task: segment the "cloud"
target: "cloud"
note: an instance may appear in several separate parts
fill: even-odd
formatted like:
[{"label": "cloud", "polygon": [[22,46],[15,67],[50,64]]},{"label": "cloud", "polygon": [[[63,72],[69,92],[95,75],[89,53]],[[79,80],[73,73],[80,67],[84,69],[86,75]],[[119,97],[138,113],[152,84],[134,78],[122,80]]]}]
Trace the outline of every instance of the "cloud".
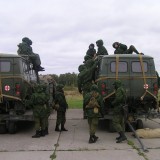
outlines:
[{"label": "cloud", "polygon": [[159,60],[158,54],[160,49],[159,45],[160,37],[160,4],[159,0],[140,0],[129,1],[127,0],[103,0],[99,1],[95,0],[88,0],[84,1],[80,0],[46,0],[45,2],[42,0],[30,0],[26,1],[16,0],[12,1],[8,0],[0,0],[0,33],[1,37],[0,42],[0,50],[4,53],[12,53],[16,54],[17,50],[17,46],[21,41],[22,38],[26,36],[32,39],[33,43],[32,47],[34,52],[40,55],[42,63],[46,70],[43,74],[48,73],[59,74],[69,72],[74,72],[78,73],[77,67],[83,62],[83,59],[90,43],[94,43],[99,39],[103,39],[105,46],[110,54],[113,54],[114,50],[112,47],[112,43],[116,41],[124,43],[128,46],[132,44],[140,51],[155,58],[156,66],[157,70],[160,71]]}]

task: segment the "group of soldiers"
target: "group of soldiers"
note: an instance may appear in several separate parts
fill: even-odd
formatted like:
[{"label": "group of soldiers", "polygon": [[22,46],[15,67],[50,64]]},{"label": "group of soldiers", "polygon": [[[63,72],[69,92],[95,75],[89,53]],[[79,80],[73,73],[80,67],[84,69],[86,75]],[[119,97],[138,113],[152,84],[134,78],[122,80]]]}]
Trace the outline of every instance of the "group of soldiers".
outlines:
[{"label": "group of soldiers", "polygon": [[[28,105],[32,107],[35,124],[35,128],[36,132],[32,137],[32,138],[36,138],[43,137],[48,134],[48,126],[49,124],[48,119],[53,109],[57,110],[57,117],[55,131],[67,131],[64,126],[66,121],[66,115],[65,117],[66,110],[68,107],[68,105],[66,101],[63,89],[65,87],[61,84],[56,84],[52,77],[48,77],[46,81],[40,81],[40,83],[33,83],[33,92],[30,98],[30,99],[25,101],[26,105]],[[18,43],[18,49],[17,51],[18,55],[22,56],[28,60],[32,65],[32,69],[36,71],[36,72],[43,71],[45,70],[42,66],[41,68],[41,61],[39,55],[33,52],[31,45],[32,45],[32,41],[27,37],[23,37],[25,38],[22,38],[22,43]],[[59,127],[61,124],[61,130]]]},{"label": "group of soldiers", "polygon": [[[100,115],[103,116],[104,103],[101,95],[99,94],[98,87],[95,82],[95,73],[97,69],[98,66],[99,56],[108,55],[108,50],[104,47],[102,39],[96,41],[97,51],[96,53],[95,45],[92,43],[90,44],[85,56],[84,55],[84,60],[83,64],[79,65],[78,70],[79,70],[78,79],[78,89],[81,94],[83,94],[83,104],[84,118],[86,117],[88,118],[89,130],[90,137],[89,138],[89,143],[94,143],[96,142],[98,138],[95,134],[98,123],[98,118]],[[123,111],[122,107],[125,103],[126,95],[125,91],[122,86],[122,84],[120,80],[116,80],[113,85],[114,85],[115,91],[115,98],[113,102],[112,103],[113,108],[114,106],[113,113],[113,126],[118,133],[119,133],[119,137],[116,138],[118,144],[127,139],[124,132],[125,131],[125,127]],[[134,52],[137,54],[144,54],[139,52],[136,49],[132,44],[128,49],[126,45],[118,42],[114,42],[112,46],[115,49],[114,54],[131,54]]]}]

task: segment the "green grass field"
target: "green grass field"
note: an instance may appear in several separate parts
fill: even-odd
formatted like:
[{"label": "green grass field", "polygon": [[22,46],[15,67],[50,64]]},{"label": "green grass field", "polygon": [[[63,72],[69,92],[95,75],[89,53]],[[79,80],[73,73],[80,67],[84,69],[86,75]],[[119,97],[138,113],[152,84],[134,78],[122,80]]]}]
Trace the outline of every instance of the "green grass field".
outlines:
[{"label": "green grass field", "polygon": [[77,89],[78,88],[71,88],[69,91],[68,87],[65,91],[65,94],[66,98],[69,108],[76,109],[82,109],[83,107],[83,98],[81,94],[80,95]]}]

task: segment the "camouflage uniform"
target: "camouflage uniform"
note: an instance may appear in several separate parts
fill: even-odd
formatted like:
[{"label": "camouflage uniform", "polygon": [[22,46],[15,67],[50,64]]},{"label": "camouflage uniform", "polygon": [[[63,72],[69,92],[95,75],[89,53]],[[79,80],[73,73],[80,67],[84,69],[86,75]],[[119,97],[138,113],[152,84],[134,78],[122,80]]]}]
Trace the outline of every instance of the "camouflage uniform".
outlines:
[{"label": "camouflage uniform", "polygon": [[112,46],[114,47],[112,48],[115,48],[114,54],[132,54],[134,51],[136,54],[140,54],[137,50],[132,44],[129,48],[128,50],[127,47],[125,44],[122,44],[118,42],[114,42]]},{"label": "camouflage uniform", "polygon": [[114,105],[113,114],[113,126],[117,132],[118,132],[120,136],[115,139],[117,139],[117,143],[119,143],[127,139],[124,133],[125,131],[125,126],[124,117],[123,110],[122,106],[125,104],[126,96],[125,90],[123,89],[122,84],[120,80],[116,80],[113,85],[115,86],[115,98],[112,103],[113,107]]},{"label": "camouflage uniform", "polygon": [[44,68],[39,65],[41,65],[41,61],[39,55],[35,53],[33,53],[31,45],[32,45],[32,42],[29,38],[25,37],[22,39],[22,43],[18,44],[18,52],[17,50],[18,55],[22,56],[25,55],[29,56],[29,59],[33,65],[33,69],[37,70],[38,71],[44,71]]},{"label": "camouflage uniform", "polygon": [[89,46],[89,48],[86,53],[86,55],[90,56],[90,57],[94,58],[96,54],[96,50],[94,48],[94,44],[91,43]]},{"label": "camouflage uniform", "polygon": [[66,109],[68,109],[68,104],[67,104],[63,89],[64,86],[60,84],[56,86],[55,100],[55,104],[57,112],[57,116],[56,125],[55,131],[60,131],[59,126],[61,123],[61,131],[67,131],[64,127],[64,125],[66,121],[66,114],[65,116],[66,112]]},{"label": "camouflage uniform", "polygon": [[33,112],[35,123],[36,134],[33,136],[32,137],[32,138],[36,138],[41,136],[45,136],[45,130],[46,126],[44,125],[46,125],[45,121],[46,115],[46,108],[48,104],[49,97],[48,96],[44,91],[44,86],[42,85],[37,85],[33,88],[35,89],[35,93],[32,94],[30,102],[32,104],[33,108]]},{"label": "camouflage uniform", "polygon": [[98,137],[96,136],[95,135],[98,124],[98,118],[100,115],[100,110],[103,103],[102,98],[99,93],[97,85],[96,86],[95,84],[91,86],[91,90],[90,93],[86,94],[84,100],[85,108],[87,115],[89,127],[89,135],[90,133],[89,143],[93,143],[97,141]]},{"label": "camouflage uniform", "polygon": [[98,40],[97,42],[96,40],[96,44],[98,48],[97,55],[96,53],[97,57],[99,55],[108,55],[108,53],[107,49],[103,46],[103,40]]},{"label": "camouflage uniform", "polygon": [[[93,83],[94,79],[94,75],[97,65],[97,61],[95,61],[91,59],[87,60],[85,63],[85,65],[83,65],[80,67],[79,68],[80,73],[78,75],[78,88],[81,94],[82,90],[83,92],[83,100],[85,96],[85,95],[90,92],[90,89]],[[83,111],[84,109],[84,104],[83,106]]]}]

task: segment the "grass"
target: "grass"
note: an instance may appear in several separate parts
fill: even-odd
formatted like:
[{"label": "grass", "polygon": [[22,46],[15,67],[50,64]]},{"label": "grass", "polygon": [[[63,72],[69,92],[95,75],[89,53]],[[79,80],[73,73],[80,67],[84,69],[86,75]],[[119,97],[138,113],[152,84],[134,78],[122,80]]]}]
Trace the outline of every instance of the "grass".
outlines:
[{"label": "grass", "polygon": [[66,98],[69,108],[74,109],[82,109],[83,107],[83,98],[81,94],[79,93],[77,88],[73,87],[71,88],[65,88],[64,90]]}]

